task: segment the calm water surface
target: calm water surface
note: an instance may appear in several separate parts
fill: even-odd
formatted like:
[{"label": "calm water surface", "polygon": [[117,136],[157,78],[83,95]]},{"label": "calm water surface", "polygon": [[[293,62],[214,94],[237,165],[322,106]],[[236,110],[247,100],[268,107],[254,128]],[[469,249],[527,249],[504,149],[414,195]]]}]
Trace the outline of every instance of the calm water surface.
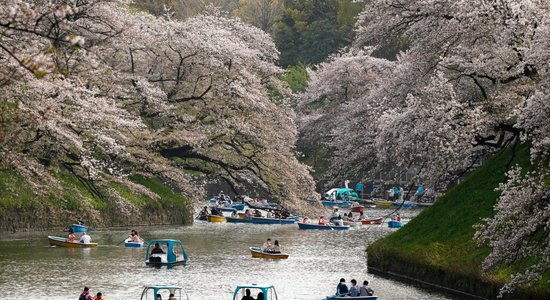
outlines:
[{"label": "calm water surface", "polygon": [[[107,299],[139,299],[144,285],[163,284],[174,284],[184,286],[191,299],[230,299],[236,285],[246,283],[269,283],[275,286],[281,300],[292,299],[321,299],[334,292],[337,283],[342,276],[348,283],[354,277],[359,283],[366,279],[380,299],[456,299],[452,296],[417,288],[411,285],[384,278],[368,273],[365,252],[367,245],[391,232],[387,225],[365,226],[347,231],[329,231],[299,230],[297,225],[261,225],[197,222],[192,226],[150,227],[136,228],[146,240],[152,238],[181,239],[190,259],[189,264],[171,269],[159,269],[146,267],[144,263],[145,249],[131,249],[115,245],[126,237],[129,230],[90,231],[93,241],[100,243],[97,249],[73,249],[49,247],[46,235],[66,236],[66,233],[59,232],[19,234],[14,236],[4,236],[0,243],[0,299],[76,299],[84,286],[88,286],[94,294],[101,291]],[[249,246],[261,246],[267,237],[279,240],[285,252],[290,254],[289,259],[276,261],[252,258],[248,250]],[[415,215],[415,210],[401,215]],[[383,210],[374,213],[382,214]]]}]

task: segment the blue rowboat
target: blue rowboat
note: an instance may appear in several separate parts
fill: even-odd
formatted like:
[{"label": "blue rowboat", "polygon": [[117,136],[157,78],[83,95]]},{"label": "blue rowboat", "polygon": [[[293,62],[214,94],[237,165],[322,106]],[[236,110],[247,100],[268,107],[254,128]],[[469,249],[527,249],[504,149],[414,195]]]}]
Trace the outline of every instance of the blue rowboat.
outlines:
[{"label": "blue rowboat", "polygon": [[87,232],[88,228],[87,226],[80,224],[73,224],[72,223],[71,228],[74,233],[80,233]]},{"label": "blue rowboat", "polygon": [[337,201],[323,200],[322,202],[323,206],[330,207],[338,206],[339,207],[348,207],[352,205],[354,203],[350,201]]},{"label": "blue rowboat", "polygon": [[341,296],[333,295],[331,296],[326,296],[325,300],[342,300],[346,299],[361,300],[376,300],[379,298],[376,296],[357,296],[353,297],[349,296]]},{"label": "blue rowboat", "polygon": [[296,221],[293,219],[284,219],[272,218],[252,217],[252,223],[255,224],[283,224],[281,225],[294,224]]},{"label": "blue rowboat", "polygon": [[329,225],[309,224],[298,222],[299,229],[310,230],[310,229],[317,230],[347,230],[351,227],[350,226],[342,225],[344,226]]},{"label": "blue rowboat", "polygon": [[391,222],[390,220],[388,224],[389,228],[398,228],[402,227],[402,223],[400,221],[396,221],[392,220]]},{"label": "blue rowboat", "polygon": [[232,208],[238,210],[244,210],[246,205],[247,204],[241,203],[237,203],[239,204],[232,204]]},{"label": "blue rowboat", "polygon": [[138,248],[143,247],[144,243],[143,241],[139,242],[131,242],[129,238],[124,241],[124,243],[126,248]]},{"label": "blue rowboat", "polygon": [[253,223],[252,219],[248,218],[232,217],[224,217],[226,218],[226,222],[231,223]]}]

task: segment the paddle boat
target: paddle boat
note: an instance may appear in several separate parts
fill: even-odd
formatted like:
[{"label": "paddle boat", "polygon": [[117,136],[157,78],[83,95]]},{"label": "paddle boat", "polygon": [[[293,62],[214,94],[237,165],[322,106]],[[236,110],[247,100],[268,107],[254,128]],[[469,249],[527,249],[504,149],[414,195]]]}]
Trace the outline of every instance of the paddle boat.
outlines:
[{"label": "paddle boat", "polygon": [[226,218],[224,216],[214,215],[208,215],[208,222],[226,222]]},{"label": "paddle boat", "polygon": [[251,296],[255,299],[262,299],[258,297],[258,293],[262,293],[264,300],[278,300],[278,296],[276,291],[273,285],[264,285],[258,284],[252,283],[254,284],[239,285],[236,287],[232,300],[240,300],[246,295],[246,291],[248,288],[251,292]]},{"label": "paddle boat", "polygon": [[332,225],[329,224],[323,225],[306,223],[298,222],[299,229],[310,230],[348,230],[351,226],[343,225],[344,226]]},{"label": "paddle boat", "polygon": [[392,220],[388,222],[388,227],[391,228],[398,228],[402,227],[402,222],[400,221]]},{"label": "paddle boat", "polygon": [[296,220],[292,218],[292,219],[269,218],[259,217],[252,217],[252,223],[255,224],[279,224],[284,225],[293,224],[297,221]]},{"label": "paddle boat", "polygon": [[69,243],[68,238],[65,238],[53,236],[48,236],[49,244],[52,246],[62,247],[69,248],[93,248],[97,247],[97,243],[90,243],[70,242]]},{"label": "paddle boat", "polygon": [[80,233],[87,232],[88,228],[88,227],[82,224],[72,224],[70,228],[74,233]]},{"label": "paddle boat", "polygon": [[325,300],[343,300],[347,299],[354,300],[376,300],[379,298],[376,296],[358,296],[354,297],[348,296],[341,296],[333,295],[331,296],[326,296]]},{"label": "paddle boat", "polygon": [[360,222],[364,225],[381,224],[383,222],[383,218],[381,216],[380,218],[370,219],[363,220]]},{"label": "paddle boat", "polygon": [[287,259],[289,255],[288,254],[280,253],[265,252],[259,247],[249,247],[252,257],[258,258],[277,259]]},{"label": "paddle boat", "polygon": [[174,295],[175,299],[180,300],[185,300],[183,299],[190,300],[186,292],[182,287],[174,285],[155,285],[153,286],[145,286],[141,296],[140,300],[161,300],[157,296],[157,293],[166,298],[163,299],[168,299],[169,295],[172,294]]},{"label": "paddle boat", "polygon": [[[150,240],[149,245],[146,252],[145,261],[146,265],[151,266],[170,266],[184,264],[188,261],[188,257],[186,252],[180,240],[164,239],[157,240]],[[151,253],[153,249],[157,243],[160,245],[164,253]]]},{"label": "paddle boat", "polygon": [[324,195],[325,199],[334,200],[359,200],[360,198],[356,191],[350,188],[333,188],[328,191],[324,193]]},{"label": "paddle boat", "polygon": [[130,237],[124,241],[125,248],[138,248],[143,247],[144,243],[144,241],[140,239],[140,242],[132,242]]}]

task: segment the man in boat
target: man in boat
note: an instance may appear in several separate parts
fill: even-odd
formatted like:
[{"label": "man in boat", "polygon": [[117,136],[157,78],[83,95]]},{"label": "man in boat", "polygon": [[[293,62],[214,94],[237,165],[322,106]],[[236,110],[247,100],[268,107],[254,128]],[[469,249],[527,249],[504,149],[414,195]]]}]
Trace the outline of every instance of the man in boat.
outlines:
[{"label": "man in boat", "polygon": [[96,294],[97,295],[93,297],[93,300],[104,300],[104,297],[103,297],[101,292],[99,292]]},{"label": "man in boat", "polygon": [[332,215],[330,219],[330,223],[331,222],[338,226],[342,226],[343,224],[342,218],[339,212],[338,208],[335,208]]},{"label": "man in boat", "polygon": [[79,299],[80,300],[93,300],[93,299],[89,291],[89,289],[88,287],[84,287],[84,289],[82,293],[80,294]]},{"label": "man in boat", "polygon": [[351,282],[352,285],[349,290],[349,293],[351,297],[356,297],[360,295],[360,289],[357,285],[357,281],[354,279],[352,279]]},{"label": "man in boat", "polygon": [[368,288],[368,281],[365,280],[363,283],[363,286],[360,287],[360,292],[359,296],[371,296],[375,293],[374,292],[369,286]]},{"label": "man in boat", "polygon": [[265,253],[266,252],[272,251],[273,247],[272,242],[271,244],[271,240],[269,237],[263,245],[262,244],[262,249]]},{"label": "man in boat", "polygon": [[341,278],[339,284],[337,285],[336,294],[338,296],[347,296],[349,292],[348,287],[345,283],[345,279],[343,278]]},{"label": "man in boat", "polygon": [[363,186],[362,180],[362,178],[356,185],[356,191],[359,197],[362,199],[362,193],[364,185]]},{"label": "man in boat", "polygon": [[156,242],[154,247],[151,252],[151,254],[164,254],[164,252],[160,246],[158,242]]},{"label": "man in boat", "polygon": [[251,292],[250,289],[246,289],[245,292],[245,296],[242,297],[241,300],[256,300],[251,296]]},{"label": "man in boat", "polygon": [[91,237],[85,232],[84,232],[80,239],[79,243],[87,244],[91,243]]}]

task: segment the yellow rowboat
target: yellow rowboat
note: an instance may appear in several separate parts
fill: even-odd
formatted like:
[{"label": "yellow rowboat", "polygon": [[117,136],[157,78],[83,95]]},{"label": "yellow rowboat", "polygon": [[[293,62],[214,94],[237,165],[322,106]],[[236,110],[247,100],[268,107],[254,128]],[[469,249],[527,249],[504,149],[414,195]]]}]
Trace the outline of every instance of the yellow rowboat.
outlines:
[{"label": "yellow rowboat", "polygon": [[208,215],[208,222],[226,222],[226,218],[222,216],[214,215]]},{"label": "yellow rowboat", "polygon": [[289,255],[287,254],[280,253],[276,253],[264,252],[261,248],[257,247],[251,247],[248,249],[250,249],[252,257],[258,258],[277,259],[287,259]]},{"label": "yellow rowboat", "polygon": [[76,242],[69,242],[67,238],[58,237],[52,236],[48,236],[49,244],[52,246],[64,247],[69,248],[93,248],[97,247],[97,243],[88,243],[88,244]]},{"label": "yellow rowboat", "polygon": [[377,206],[392,206],[393,204],[393,202],[391,201],[376,201],[373,203]]}]

